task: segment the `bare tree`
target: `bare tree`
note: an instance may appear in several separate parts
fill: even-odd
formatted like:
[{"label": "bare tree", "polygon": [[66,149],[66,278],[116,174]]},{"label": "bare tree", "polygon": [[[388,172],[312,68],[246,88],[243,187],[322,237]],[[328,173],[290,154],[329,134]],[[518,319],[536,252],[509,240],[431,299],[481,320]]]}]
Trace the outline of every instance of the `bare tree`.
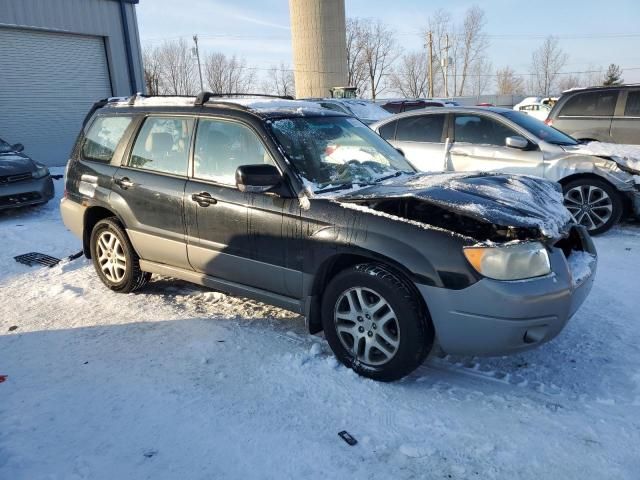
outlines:
[{"label": "bare tree", "polygon": [[473,70],[475,63],[481,60],[488,45],[487,39],[483,32],[484,27],[486,23],[484,10],[477,6],[472,6],[466,12],[463,24],[461,37],[459,40],[459,46],[456,52],[456,59],[459,53],[461,64],[460,81],[457,94],[463,96],[468,74]]},{"label": "bare tree", "polygon": [[478,97],[484,94],[492,79],[493,64],[483,56],[474,61],[470,75],[470,82],[472,86],[473,95]]},{"label": "bare tree", "polygon": [[174,95],[193,95],[198,89],[196,78],[197,74],[192,56],[190,47],[184,39],[180,39],[176,41],[166,41],[159,47],[158,52],[162,82],[162,87],[163,93]]},{"label": "bare tree", "polygon": [[603,81],[604,77],[604,70],[602,66],[597,66],[593,64],[589,64],[586,69],[585,73],[582,74],[584,86],[592,86],[601,85]]},{"label": "bare tree", "polygon": [[548,36],[544,41],[540,48],[533,53],[531,66],[532,84],[536,92],[548,96],[557,86],[558,74],[567,62],[568,57],[559,46],[558,39],[552,36]]},{"label": "bare tree", "polygon": [[156,95],[160,94],[162,85],[161,84],[161,63],[158,49],[151,46],[146,46],[143,51],[143,62],[144,78],[147,95]]},{"label": "bare tree", "polygon": [[397,56],[397,52],[395,36],[394,32],[379,20],[369,20],[363,21],[362,42],[362,49],[363,61],[366,68],[367,78],[371,96],[374,100],[385,89],[386,85],[383,81],[390,71],[393,63]]},{"label": "bare tree", "polygon": [[348,69],[348,85],[356,87],[361,96],[365,94],[368,88],[367,83],[367,70],[364,62],[363,47],[363,33],[364,29],[363,25],[364,21],[358,18],[348,18],[346,22],[346,42]]},{"label": "bare tree", "polygon": [[409,98],[417,98],[426,96],[428,88],[427,81],[427,75],[428,61],[423,52],[408,53],[402,57],[399,65],[395,71],[390,75],[390,86],[397,91],[403,96]]},{"label": "bare tree", "polygon": [[560,78],[557,83],[557,87],[559,91],[563,91],[582,86],[584,86],[585,80],[579,76],[572,74],[568,74],[570,75],[565,75]]},{"label": "bare tree", "polygon": [[283,63],[278,66],[272,66],[267,72],[266,78],[263,82],[263,89],[268,93],[283,96],[295,96],[295,86],[293,70]]},{"label": "bare tree", "polygon": [[522,94],[524,91],[524,80],[519,76],[509,67],[507,66],[496,71],[496,89],[498,95],[507,95]]},{"label": "bare tree", "polygon": [[211,92],[216,93],[247,93],[252,89],[255,78],[255,70],[249,69],[246,65],[246,60],[234,56],[228,57],[222,53],[212,52],[205,57],[205,77]]},{"label": "bare tree", "polygon": [[434,95],[437,91],[437,96],[449,96],[448,85],[448,60],[451,55],[452,42],[455,38],[452,27],[451,14],[440,8],[429,18],[427,31],[432,33],[434,57],[433,62],[433,74],[435,79],[439,75],[440,81],[437,89],[434,81]]}]

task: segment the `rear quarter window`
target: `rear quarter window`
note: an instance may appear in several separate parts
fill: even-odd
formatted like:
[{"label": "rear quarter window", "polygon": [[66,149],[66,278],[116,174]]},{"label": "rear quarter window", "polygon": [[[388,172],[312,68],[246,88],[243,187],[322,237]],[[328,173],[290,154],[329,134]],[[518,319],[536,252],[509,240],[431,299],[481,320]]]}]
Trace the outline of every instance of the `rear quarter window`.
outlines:
[{"label": "rear quarter window", "polygon": [[98,116],[91,125],[84,139],[81,152],[83,159],[107,163],[111,162],[115,150],[124,135],[132,120],[132,116],[122,116]]},{"label": "rear quarter window", "polygon": [[624,114],[625,116],[629,116],[640,117],[640,90],[636,91],[632,91],[628,92]]},{"label": "rear quarter window", "polygon": [[613,116],[618,96],[618,91],[614,90],[607,91],[603,91],[587,92],[575,94],[570,98],[567,101],[560,111],[559,116]]}]

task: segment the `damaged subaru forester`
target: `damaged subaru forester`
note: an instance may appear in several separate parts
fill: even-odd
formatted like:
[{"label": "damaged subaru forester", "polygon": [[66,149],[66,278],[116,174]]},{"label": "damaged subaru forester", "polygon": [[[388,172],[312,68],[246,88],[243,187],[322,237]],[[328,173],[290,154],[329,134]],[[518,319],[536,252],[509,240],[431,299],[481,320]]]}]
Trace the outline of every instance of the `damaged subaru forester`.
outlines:
[{"label": "damaged subaru forester", "polygon": [[323,332],[337,359],[361,375],[383,381],[397,380],[415,370],[435,346],[450,354],[499,355],[530,349],[554,338],[580,306],[592,287],[597,261],[596,249],[584,227],[572,224],[558,184],[533,177],[479,173],[418,174],[398,151],[355,118],[300,101],[258,98],[221,98],[206,92],[194,97],[150,97],[112,98],[97,103],[89,113],[68,164],[61,210],[65,225],[82,239],[86,256],[92,260],[99,279],[111,290],[126,293],[143,287],[153,274],[181,279],[221,291],[260,300],[304,315],[311,333]]}]

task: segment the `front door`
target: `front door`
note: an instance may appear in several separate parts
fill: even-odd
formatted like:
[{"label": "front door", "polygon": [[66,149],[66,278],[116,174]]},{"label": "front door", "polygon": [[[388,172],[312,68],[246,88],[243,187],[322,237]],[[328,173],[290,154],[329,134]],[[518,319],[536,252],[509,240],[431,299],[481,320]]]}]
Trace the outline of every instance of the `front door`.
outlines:
[{"label": "front door", "polygon": [[485,115],[472,113],[456,113],[454,117],[454,139],[449,154],[449,169],[455,171],[482,171],[532,175],[542,177],[544,176],[544,164],[542,152],[538,149],[523,150],[507,147],[505,143],[508,136],[523,136],[504,123],[498,120]]},{"label": "front door", "polygon": [[186,117],[160,116],[150,116],[145,119],[137,136],[128,162],[117,170],[114,176],[114,186],[110,199],[124,218],[129,236],[135,249],[142,259],[189,269],[187,258],[184,215],[184,193],[187,175],[189,150],[193,131],[194,119]]},{"label": "front door", "polygon": [[283,295],[295,296],[291,286],[300,283],[301,272],[287,268],[287,250],[282,232],[284,211],[289,212],[292,199],[285,199],[270,193],[249,193],[238,191],[235,181],[235,173],[238,166],[267,163],[275,164],[273,158],[254,130],[245,124],[224,119],[201,118],[198,123],[194,152],[193,173],[186,186],[189,261],[195,270],[221,279],[259,288]]}]

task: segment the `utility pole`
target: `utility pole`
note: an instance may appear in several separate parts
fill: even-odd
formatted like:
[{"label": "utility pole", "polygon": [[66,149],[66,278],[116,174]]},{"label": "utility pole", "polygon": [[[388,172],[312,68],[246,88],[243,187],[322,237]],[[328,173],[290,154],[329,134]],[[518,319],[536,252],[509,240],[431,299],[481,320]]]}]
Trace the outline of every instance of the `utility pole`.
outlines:
[{"label": "utility pole", "polygon": [[200,85],[200,92],[204,91],[202,75],[201,65],[199,53],[198,42],[198,36],[197,34],[193,36],[193,40],[195,44],[195,51],[197,59],[199,75]]},{"label": "utility pole", "polygon": [[449,98],[448,83],[448,78],[449,58],[448,54],[449,48],[449,36],[447,33],[445,36],[445,54],[443,59],[442,59],[444,71],[445,73],[444,77],[445,83],[444,88],[445,86],[445,97]]},{"label": "utility pole", "polygon": [[433,42],[432,31],[429,31],[427,35],[428,49],[429,54],[428,59],[428,94],[429,98],[433,98],[434,93],[433,90],[434,83],[433,80]]}]

